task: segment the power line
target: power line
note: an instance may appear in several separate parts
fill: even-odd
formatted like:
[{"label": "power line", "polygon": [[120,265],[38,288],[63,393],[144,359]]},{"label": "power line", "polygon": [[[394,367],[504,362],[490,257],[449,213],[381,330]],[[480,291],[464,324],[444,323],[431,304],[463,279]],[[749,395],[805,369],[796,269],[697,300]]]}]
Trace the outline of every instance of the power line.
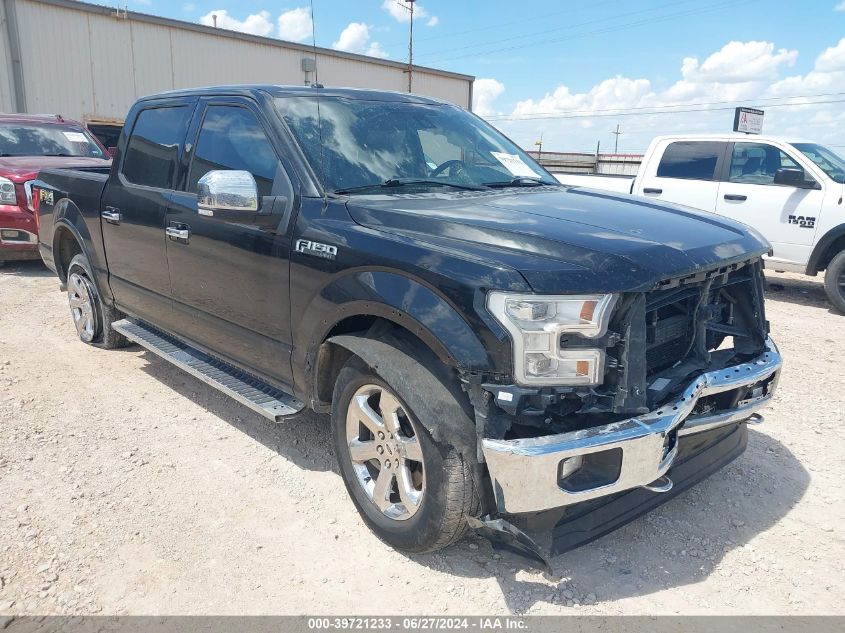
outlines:
[{"label": "power line", "polygon": [[[666,15],[622,24],[602,29],[575,34],[567,36],[567,40],[580,38],[598,34],[602,34],[645,24],[651,25],[681,17],[685,17],[720,10],[726,8],[736,8],[743,5],[761,1],[755,0],[735,1],[731,0],[704,8],[672,13]],[[436,57],[427,59],[426,63],[438,63],[493,53],[500,53],[548,43],[558,43],[560,38],[551,38],[502,48],[498,47],[451,57],[440,58]]]},{"label": "power line", "polygon": [[[496,38],[497,45],[503,43],[518,40],[535,38],[538,36],[571,29],[592,24],[606,22],[608,19],[607,15],[603,17],[543,30],[521,35],[517,35],[505,38]],[[664,10],[669,7],[688,3],[692,0],[677,0],[660,6],[623,13],[611,16],[611,19],[615,20],[641,14]],[[438,55],[451,52],[477,48],[480,44],[470,44],[452,48],[442,49],[438,50]],[[482,45],[490,45],[488,43]]]},{"label": "power line", "polygon": [[[498,117],[495,121],[527,121],[550,119],[570,119],[587,118],[629,116],[649,116],[686,113],[703,112],[711,112],[727,110],[733,110],[733,107],[719,107],[715,108],[692,108],[680,110],[657,111],[645,112],[628,112],[585,114],[561,115],[552,115],[541,117],[537,117],[530,119],[524,119],[516,117]],[[816,101],[800,103],[788,103],[768,104],[766,108],[789,107],[802,107],[806,106],[839,103],[845,103],[845,99],[838,100]]]},{"label": "power line", "polygon": [[[628,107],[581,110],[564,110],[551,112],[529,113],[522,115],[494,115],[486,118],[489,122],[501,119],[508,120],[539,120],[560,115],[577,114],[591,115],[595,113],[614,113],[644,110],[658,110],[664,108],[685,108],[716,105],[749,103],[752,99],[736,100],[690,103],[664,104],[649,106]],[[821,93],[806,95],[799,95],[753,98],[754,103],[766,101],[780,101],[790,99],[805,99],[845,95],[845,92],[837,92],[833,93]]]},{"label": "power line", "polygon": [[[505,22],[501,22],[459,31],[443,32],[431,35],[427,35],[422,39],[426,42],[433,41],[445,38],[450,38],[471,33],[491,30],[503,27],[511,27],[515,24],[529,22],[564,13],[571,13],[572,9],[568,6],[566,9],[534,15],[530,17],[516,19]],[[594,8],[613,3],[618,0],[606,0],[603,2],[590,3],[590,8]]]}]

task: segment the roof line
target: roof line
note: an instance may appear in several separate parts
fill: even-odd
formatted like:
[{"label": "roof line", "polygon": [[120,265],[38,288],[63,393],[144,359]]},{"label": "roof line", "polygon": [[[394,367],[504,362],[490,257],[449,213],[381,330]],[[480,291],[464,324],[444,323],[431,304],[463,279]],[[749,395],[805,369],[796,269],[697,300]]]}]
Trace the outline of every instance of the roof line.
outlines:
[{"label": "roof line", "polygon": [[[196,23],[132,11],[126,11],[127,18],[141,22],[193,31],[223,37],[300,51],[313,54],[315,47],[280,39],[260,36],[226,29],[207,26]],[[318,54],[343,58],[396,68],[407,69],[406,63],[321,47],[316,47]],[[96,14],[113,17],[114,8],[75,0],[30,0],[36,2]],[[415,65],[413,71],[426,73],[474,82],[475,76],[450,71]]]}]

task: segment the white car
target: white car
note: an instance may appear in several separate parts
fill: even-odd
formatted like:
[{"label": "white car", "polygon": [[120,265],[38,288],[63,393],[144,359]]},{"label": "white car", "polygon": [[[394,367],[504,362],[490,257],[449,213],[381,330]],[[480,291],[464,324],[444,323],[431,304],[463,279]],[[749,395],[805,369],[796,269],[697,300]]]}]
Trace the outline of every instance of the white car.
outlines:
[{"label": "white car", "polygon": [[771,243],[773,251],[768,260],[768,267],[779,271],[799,272],[813,276],[824,270],[827,296],[838,310],[845,312],[845,161],[830,149],[816,143],[763,135],[725,134],[660,136],[652,140],[636,177],[564,174],[556,174],[557,179],[564,184],[586,186],[682,204],[732,218],[755,228]]}]

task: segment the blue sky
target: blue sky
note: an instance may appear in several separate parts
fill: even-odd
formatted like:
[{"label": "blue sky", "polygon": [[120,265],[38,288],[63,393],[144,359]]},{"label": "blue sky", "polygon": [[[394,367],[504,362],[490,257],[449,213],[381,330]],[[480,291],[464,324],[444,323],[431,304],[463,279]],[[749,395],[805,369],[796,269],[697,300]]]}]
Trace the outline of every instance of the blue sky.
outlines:
[{"label": "blue sky", "polygon": [[[810,95],[803,107],[773,107],[767,114],[765,132],[788,134],[814,132],[816,140],[845,146],[845,103],[814,103],[838,98],[813,96],[845,92],[845,0],[774,1],[770,0],[605,0],[572,2],[564,0],[484,1],[424,0],[416,4],[415,62],[478,76],[476,108],[525,146],[542,132],[547,149],[579,150],[612,145],[611,129],[621,124],[620,151],[641,151],[656,133],[679,131],[721,131],[730,126],[732,113],[724,111],[613,117],[617,113],[636,108],[647,113],[679,104],[695,104],[731,100],[749,105],[781,104],[786,97]],[[405,10],[393,0],[314,0],[317,45],[406,60],[408,29]],[[129,9],[197,22],[216,12],[226,27],[279,37],[279,16],[286,15],[287,39],[306,38],[308,0],[199,0],[184,3],[161,0],[130,0]],[[577,118],[536,118],[548,114],[576,112]]]}]

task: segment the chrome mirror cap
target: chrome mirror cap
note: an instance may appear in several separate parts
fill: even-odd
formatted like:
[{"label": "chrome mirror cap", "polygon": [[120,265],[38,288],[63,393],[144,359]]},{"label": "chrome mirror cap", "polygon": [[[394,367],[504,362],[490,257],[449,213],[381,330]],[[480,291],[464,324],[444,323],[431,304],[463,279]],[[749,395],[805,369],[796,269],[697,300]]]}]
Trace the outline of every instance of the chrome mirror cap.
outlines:
[{"label": "chrome mirror cap", "polygon": [[258,208],[258,194],[256,181],[250,172],[239,170],[215,170],[207,173],[199,179],[197,189],[198,199],[197,204],[199,212],[228,211],[256,212]]}]

